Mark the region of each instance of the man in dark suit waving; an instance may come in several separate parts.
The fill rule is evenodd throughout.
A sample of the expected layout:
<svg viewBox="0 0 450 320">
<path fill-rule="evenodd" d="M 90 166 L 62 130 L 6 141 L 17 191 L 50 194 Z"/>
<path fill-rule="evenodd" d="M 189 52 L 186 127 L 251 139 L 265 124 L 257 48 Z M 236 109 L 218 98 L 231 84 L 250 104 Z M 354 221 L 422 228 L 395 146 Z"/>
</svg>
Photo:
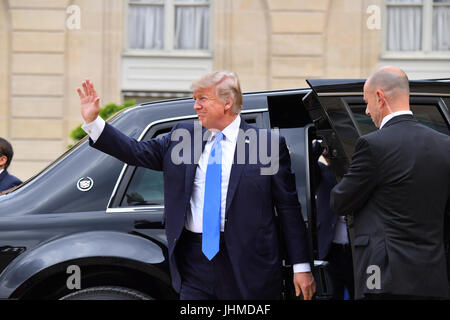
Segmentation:
<svg viewBox="0 0 450 320">
<path fill-rule="evenodd" d="M 367 104 L 366 114 L 370 115 L 378 130 L 358 139 L 352 161 L 348 172 L 333 190 L 331 196 L 331 205 L 334 210 L 346 214 L 353 214 L 355 238 L 354 243 L 355 298 L 407 299 L 412 298 L 437 298 L 449 296 L 444 244 L 444 225 L 444 217 L 449 214 L 450 184 L 450 138 L 418 123 L 410 110 L 409 99 L 409 82 L 405 72 L 393 67 L 383 67 L 372 75 L 364 85 L 364 98 Z"/>
<path fill-rule="evenodd" d="M 278 230 L 275 221 L 275 207 L 282 229 L 289 262 L 294 266 L 294 283 L 298 295 L 302 293 L 305 299 L 311 299 L 315 289 L 315 282 L 310 271 L 306 232 L 297 197 L 294 176 L 290 168 L 290 159 L 284 138 L 261 134 L 261 129 L 248 125 L 239 115 L 242 104 L 242 96 L 237 76 L 230 72 L 217 72 L 206 75 L 192 84 L 195 110 L 201 125 L 187 123 L 176 125 L 169 134 L 161 138 L 139 142 L 124 135 L 98 117 L 99 109 L 99 99 L 90 80 L 83 83 L 84 90 L 78 89 L 81 101 L 81 110 L 85 123 L 82 128 L 90 135 L 92 146 L 134 166 L 141 166 L 164 172 L 166 228 L 172 283 L 182 299 L 280 299 L 282 282 Z M 258 156 L 256 162 L 250 161 L 252 155 L 260 155 L 257 149 L 261 146 L 279 156 L 274 159 L 277 164 L 273 174 L 262 174 L 266 168 Z M 188 137 L 180 149 L 180 137 Z M 272 148 L 274 139 L 277 143 L 276 148 Z M 200 145 L 196 138 L 200 134 Z M 254 139 L 246 139 L 247 134 Z"/>
<path fill-rule="evenodd" d="M 22 183 L 18 178 L 8 173 L 7 170 L 12 160 L 13 156 L 13 149 L 11 145 L 6 139 L 0 138 L 0 192 L 10 189 Z"/>
</svg>

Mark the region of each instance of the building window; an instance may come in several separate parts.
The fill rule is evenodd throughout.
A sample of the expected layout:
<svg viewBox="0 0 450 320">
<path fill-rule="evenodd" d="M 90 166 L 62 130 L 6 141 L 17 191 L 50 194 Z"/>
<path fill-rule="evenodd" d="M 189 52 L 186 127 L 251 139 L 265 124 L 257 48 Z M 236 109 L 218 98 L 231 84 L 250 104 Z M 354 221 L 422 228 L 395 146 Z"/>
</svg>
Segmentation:
<svg viewBox="0 0 450 320">
<path fill-rule="evenodd" d="M 172 51 L 186 50 L 195 51 L 209 51 L 211 47 L 211 0 L 129 0 L 128 9 L 128 40 L 127 48 L 133 50 Z"/>
<path fill-rule="evenodd" d="M 386 0 L 386 9 L 387 17 L 386 22 L 385 52 L 390 52 L 405 53 L 409 52 L 432 53 L 450 53 L 450 0 Z"/>
<path fill-rule="evenodd" d="M 134 100 L 136 104 L 139 104 L 152 102 L 166 100 L 185 98 L 190 98 L 193 94 L 190 92 L 184 92 L 180 91 L 176 92 L 169 92 L 147 91 L 123 91 L 122 96 L 124 101 Z"/>
</svg>

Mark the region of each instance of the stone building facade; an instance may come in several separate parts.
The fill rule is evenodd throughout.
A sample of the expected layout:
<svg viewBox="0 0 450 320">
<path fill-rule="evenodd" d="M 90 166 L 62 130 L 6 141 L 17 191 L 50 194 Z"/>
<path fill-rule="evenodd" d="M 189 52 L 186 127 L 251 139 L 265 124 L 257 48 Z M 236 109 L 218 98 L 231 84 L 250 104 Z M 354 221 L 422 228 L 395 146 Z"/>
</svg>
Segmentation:
<svg viewBox="0 0 450 320">
<path fill-rule="evenodd" d="M 167 50 L 159 51 L 143 51 L 128 49 L 130 1 L 126 0 L 0 0 L 0 136 L 12 141 L 15 151 L 15 158 L 10 171 L 22 179 L 33 176 L 61 154 L 71 142 L 69 132 L 82 122 L 76 89 L 85 78 L 89 77 L 96 85 L 103 104 L 110 102 L 120 103 L 129 98 L 153 99 L 189 95 L 189 83 L 200 74 L 217 69 L 233 70 L 240 76 L 244 92 L 253 91 L 306 87 L 306 78 L 365 78 L 383 62 L 382 54 L 383 28 L 370 27 L 370 19 L 375 18 L 368 10 L 369 6 L 383 7 L 384 0 L 205 0 L 210 9 L 210 46 L 201 52 Z M 174 0 L 160 0 L 173 4 Z"/>
</svg>

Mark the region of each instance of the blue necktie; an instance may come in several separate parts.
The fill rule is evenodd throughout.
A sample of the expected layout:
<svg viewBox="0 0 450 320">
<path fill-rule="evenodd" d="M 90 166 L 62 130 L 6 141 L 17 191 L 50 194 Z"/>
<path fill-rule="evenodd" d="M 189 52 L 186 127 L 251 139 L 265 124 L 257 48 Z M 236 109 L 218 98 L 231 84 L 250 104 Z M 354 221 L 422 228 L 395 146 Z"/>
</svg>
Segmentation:
<svg viewBox="0 0 450 320">
<path fill-rule="evenodd" d="M 205 182 L 205 190 L 203 214 L 203 219 L 202 250 L 205 256 L 210 260 L 212 260 L 219 250 L 220 240 L 221 210 L 221 193 L 222 153 L 221 145 L 220 141 L 224 138 L 224 134 L 220 132 L 215 135 L 215 140 L 212 147 L 208 161 Z"/>
</svg>

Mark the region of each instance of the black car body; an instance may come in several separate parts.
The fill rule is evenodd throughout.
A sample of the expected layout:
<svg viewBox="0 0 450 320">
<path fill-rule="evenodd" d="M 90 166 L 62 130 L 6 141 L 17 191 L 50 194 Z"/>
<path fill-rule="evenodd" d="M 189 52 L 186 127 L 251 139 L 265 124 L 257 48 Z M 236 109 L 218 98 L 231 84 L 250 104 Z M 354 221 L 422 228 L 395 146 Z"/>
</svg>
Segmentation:
<svg viewBox="0 0 450 320">
<path fill-rule="evenodd" d="M 90 147 L 84 139 L 43 171 L 12 191 L 0 196 L 0 298 L 26 299 L 93 298 L 104 292 L 111 298 L 148 297 L 156 299 L 178 299 L 171 286 L 167 256 L 167 242 L 164 227 L 163 184 L 161 172 L 129 166 Z M 363 89 L 364 80 L 347 80 L 309 80 L 311 88 L 305 89 L 250 93 L 244 95 L 242 118 L 261 127 L 276 129 L 285 137 L 289 148 L 303 215 L 309 229 L 311 255 L 317 258 L 316 220 L 315 215 L 312 143 L 313 139 L 321 139 L 331 153 L 336 177 L 340 178 L 347 169 L 357 137 L 376 129 L 364 112 Z M 126 109 L 109 120 L 112 125 L 126 134 L 139 140 L 152 138 L 169 132 L 176 123 L 182 121 L 194 121 L 196 117 L 191 98 L 144 104 Z M 450 133 L 450 83 L 443 81 L 411 81 L 411 107 L 418 120 L 445 134 Z M 311 261 L 318 286 L 317 299 L 330 298 L 332 289 L 328 278 L 326 261 Z M 285 299 L 293 298 L 289 266 L 285 266 Z M 71 266 L 78 267 L 81 287 L 73 288 L 68 284 L 72 275 Z"/>
</svg>

